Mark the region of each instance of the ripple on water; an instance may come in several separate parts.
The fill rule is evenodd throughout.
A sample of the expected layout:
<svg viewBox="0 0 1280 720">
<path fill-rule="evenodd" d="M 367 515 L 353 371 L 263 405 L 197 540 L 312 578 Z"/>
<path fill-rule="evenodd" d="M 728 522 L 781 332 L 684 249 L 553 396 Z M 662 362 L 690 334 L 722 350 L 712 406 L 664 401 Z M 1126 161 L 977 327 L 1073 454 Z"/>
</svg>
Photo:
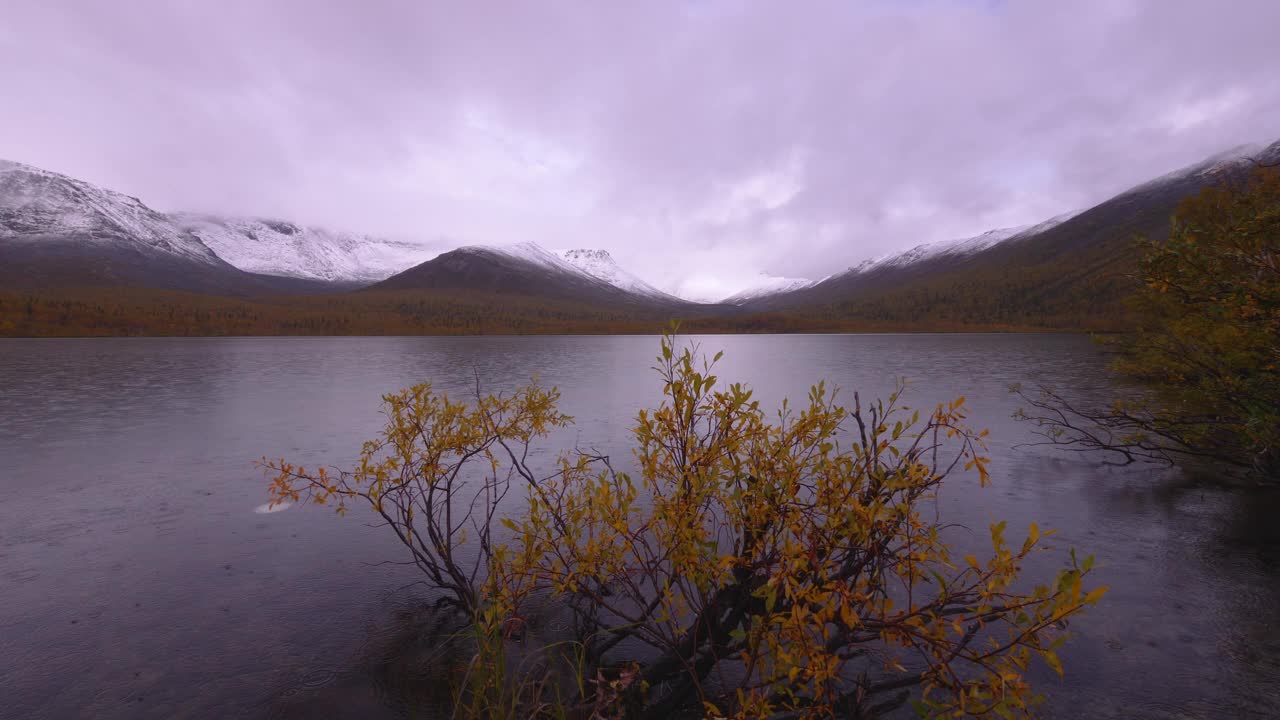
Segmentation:
<svg viewBox="0 0 1280 720">
<path fill-rule="evenodd" d="M 280 503 L 266 503 L 258 506 L 252 511 L 258 514 L 269 514 L 283 511 L 288 509 L 293 505 L 288 502 L 282 502 Z"/>
</svg>

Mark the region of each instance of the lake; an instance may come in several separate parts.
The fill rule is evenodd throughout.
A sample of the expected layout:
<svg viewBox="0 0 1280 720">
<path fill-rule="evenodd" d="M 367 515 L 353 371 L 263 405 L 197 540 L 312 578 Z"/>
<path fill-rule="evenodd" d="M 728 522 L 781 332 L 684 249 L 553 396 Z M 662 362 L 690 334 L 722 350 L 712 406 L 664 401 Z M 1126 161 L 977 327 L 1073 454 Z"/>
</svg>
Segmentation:
<svg viewBox="0 0 1280 720">
<path fill-rule="evenodd" d="M 488 390 L 512 389 L 533 375 L 562 389 L 562 406 L 578 423 L 540 445 L 549 451 L 574 444 L 622 452 L 636 411 L 658 401 L 661 389 L 652 370 L 656 337 L 545 337 L 0 340 L 0 716 L 18 718 L 397 717 L 405 703 L 387 672 L 399 622 L 415 600 L 412 570 L 380 561 L 403 559 L 402 549 L 385 530 L 366 526 L 359 511 L 342 518 L 310 506 L 263 514 L 267 484 L 252 462 L 264 456 L 346 465 L 381 425 L 379 395 L 425 380 L 464 393 L 478 375 Z M 943 518 L 975 528 L 973 542 L 986 545 L 986 524 L 1007 518 L 1011 539 L 1022 537 L 1029 522 L 1060 530 L 1052 551 L 1025 570 L 1046 578 L 1071 546 L 1099 557 L 1098 582 L 1112 587 L 1102 604 L 1072 623 L 1073 638 L 1062 651 L 1065 680 L 1040 666 L 1033 675 L 1048 699 L 1042 714 L 1054 718 L 1274 718 L 1280 695 L 1280 503 L 1275 493 L 1219 489 L 1150 468 L 1109 469 L 1098 457 L 1016 446 L 1032 439 L 1027 426 L 1010 419 L 1018 404 L 1009 385 L 1047 383 L 1086 399 L 1107 397 L 1105 358 L 1079 335 L 948 335 L 711 336 L 695 338 L 708 353 L 723 350 L 722 381 L 746 381 L 769 407 L 822 379 L 863 397 L 886 394 L 900 375 L 912 381 L 908 404 L 921 407 L 965 394 L 974 425 L 990 428 L 993 486 L 980 490 L 975 479 L 952 480 L 943 500 Z"/>
</svg>

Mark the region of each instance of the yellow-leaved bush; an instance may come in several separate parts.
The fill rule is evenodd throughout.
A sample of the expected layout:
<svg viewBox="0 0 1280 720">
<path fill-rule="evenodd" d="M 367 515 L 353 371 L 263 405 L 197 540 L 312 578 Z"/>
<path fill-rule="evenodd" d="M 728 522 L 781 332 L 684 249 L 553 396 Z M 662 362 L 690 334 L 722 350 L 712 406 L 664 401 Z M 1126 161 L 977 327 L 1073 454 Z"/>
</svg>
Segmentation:
<svg viewBox="0 0 1280 720">
<path fill-rule="evenodd" d="M 695 708 L 712 717 L 873 717 L 913 698 L 923 716 L 1027 716 L 1038 699 L 1024 676 L 1036 656 L 1061 673 L 1056 652 L 1067 619 L 1100 599 L 1105 588 L 1085 588 L 1093 558 L 1071 559 L 1052 581 L 1037 587 L 1019 579 L 1021 565 L 1051 533 L 1032 525 L 1022 543 L 1007 541 L 1004 522 L 991 526 L 989 553 L 952 557 L 935 494 L 946 477 L 964 473 L 989 483 L 982 436 L 966 427 L 963 398 L 922 414 L 903 408 L 900 388 L 886 400 L 843 407 L 821 382 L 798 407 L 784 406 L 772 419 L 742 384 L 722 385 L 709 361 L 665 334 L 657 367 L 665 392 L 661 407 L 640 413 L 634 429 L 635 450 L 624 471 L 606 456 L 564 452 L 552 473 L 535 473 L 527 462 L 530 443 L 571 419 L 555 410 L 558 393 L 534 385 L 509 396 L 482 395 L 459 404 L 423 385 L 386 398 L 389 421 L 381 439 L 368 443 L 354 472 L 308 471 L 281 461 L 268 463 L 273 501 L 365 502 L 393 529 L 445 601 L 467 612 L 481 641 L 458 703 L 468 715 L 659 718 Z M 496 686 L 476 679 L 508 676 L 502 646 L 537 644 L 525 620 L 548 606 L 563 615 L 572 637 L 543 650 L 571 662 L 570 680 L 556 676 L 559 661 L 535 662 L 525 677 Z M 511 502 L 513 485 L 525 496 L 523 509 Z"/>
</svg>

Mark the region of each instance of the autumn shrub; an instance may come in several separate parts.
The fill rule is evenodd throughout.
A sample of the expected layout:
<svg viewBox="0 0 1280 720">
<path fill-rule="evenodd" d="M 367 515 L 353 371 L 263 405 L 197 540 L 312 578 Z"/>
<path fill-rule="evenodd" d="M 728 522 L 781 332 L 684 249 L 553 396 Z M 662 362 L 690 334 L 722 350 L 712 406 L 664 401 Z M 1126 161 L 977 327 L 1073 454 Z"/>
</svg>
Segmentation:
<svg viewBox="0 0 1280 720">
<path fill-rule="evenodd" d="M 1056 650 L 1068 618 L 1100 599 L 1104 588 L 1085 588 L 1093 559 L 1072 560 L 1055 577 L 1039 585 L 1019 579 L 1021 566 L 1051 533 L 1032 525 L 1022 541 L 1011 540 L 1004 522 L 990 526 L 990 550 L 978 555 L 953 556 L 936 494 L 945 479 L 969 475 L 978 487 L 989 484 L 982 435 L 966 426 L 963 398 L 921 414 L 904 407 L 901 388 L 884 401 L 838 404 L 838 394 L 819 383 L 802 403 L 769 416 L 743 384 L 724 385 L 714 374 L 715 363 L 666 335 L 655 367 L 665 390 L 662 405 L 636 418 L 634 455 L 625 461 L 578 451 L 562 453 L 550 472 L 536 472 L 528 458 L 533 442 L 572 420 L 555 408 L 559 393 L 534 384 L 509 395 L 474 394 L 463 403 L 422 385 L 385 397 L 388 423 L 351 470 L 304 469 L 283 461 L 267 462 L 273 502 L 309 500 L 344 511 L 357 504 L 372 509 L 401 541 L 443 602 L 467 614 L 476 639 L 474 659 L 459 679 L 458 714 L 475 717 L 669 717 L 683 713 L 731 717 L 874 717 L 911 699 L 923 715 L 1028 716 L 1038 698 L 1026 677 L 1037 657 L 1061 674 Z M 550 607 L 567 630 L 552 642 L 532 628 L 530 618 Z"/>
<path fill-rule="evenodd" d="M 1090 407 L 1049 388 L 1022 394 L 1029 407 L 1021 415 L 1035 423 L 1049 442 L 1091 452 L 1105 450 L 1125 463 L 1150 460 L 1170 465 L 1188 460 L 1208 462 L 1266 482 L 1280 482 L 1280 169 L 1259 167 L 1246 179 L 1209 187 L 1179 204 L 1168 239 L 1144 240 L 1139 289 L 1128 302 L 1140 323 L 1134 332 L 1105 339 L 1114 354 L 1116 376 L 1138 391 L 1105 407 Z"/>
</svg>

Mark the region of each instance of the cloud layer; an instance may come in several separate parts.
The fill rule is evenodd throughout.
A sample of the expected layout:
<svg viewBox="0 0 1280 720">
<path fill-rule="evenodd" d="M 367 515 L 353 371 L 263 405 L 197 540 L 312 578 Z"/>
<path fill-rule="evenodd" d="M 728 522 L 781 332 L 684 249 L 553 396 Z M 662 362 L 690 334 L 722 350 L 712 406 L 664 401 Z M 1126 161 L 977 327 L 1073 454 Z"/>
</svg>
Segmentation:
<svg viewBox="0 0 1280 720">
<path fill-rule="evenodd" d="M 935 0 L 787 3 L 716 2 L 558 3 L 96 2 L 9 2 L 0 27 L 0 157 L 36 164 L 136 194 L 159 208 L 264 215 L 449 245 L 535 241 L 549 247 L 601 247 L 657 285 L 702 297 L 727 296 L 758 274 L 817 277 L 889 250 L 1045 219 L 1230 146 L 1280 137 L 1279 2 L 1254 0 L 1225 3 L 1125 0 L 1046 2 Z"/>
</svg>

